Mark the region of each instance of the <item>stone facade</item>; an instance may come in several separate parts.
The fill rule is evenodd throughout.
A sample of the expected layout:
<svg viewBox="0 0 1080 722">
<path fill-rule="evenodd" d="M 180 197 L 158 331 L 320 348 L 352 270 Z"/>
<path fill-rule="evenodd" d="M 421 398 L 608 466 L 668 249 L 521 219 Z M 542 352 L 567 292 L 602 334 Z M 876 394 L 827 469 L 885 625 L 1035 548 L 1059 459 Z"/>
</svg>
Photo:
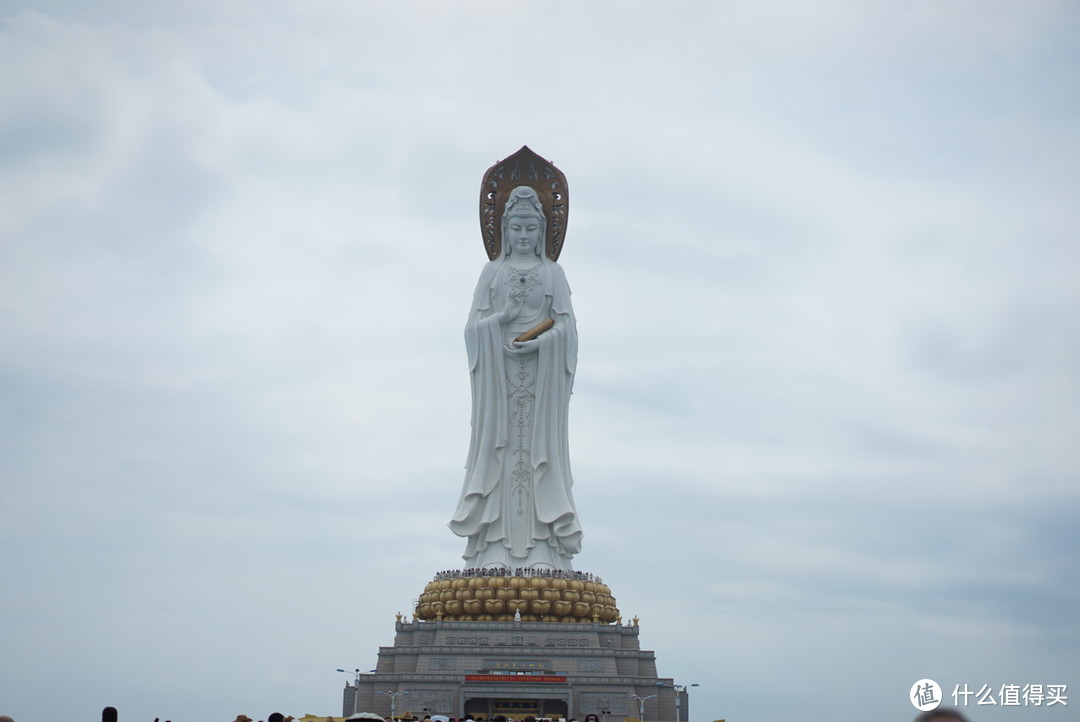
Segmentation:
<svg viewBox="0 0 1080 722">
<path fill-rule="evenodd" d="M 675 720 L 676 708 L 671 678 L 658 678 L 654 652 L 640 649 L 639 627 L 616 624 L 415 621 L 397 623 L 393 647 L 380 647 L 375 673 L 360 674 L 358 687 L 346 684 L 344 702 L 345 717 L 362 710 L 390 717 L 393 698 L 393 714 L 463 716 L 467 713 L 488 719 L 495 713 L 518 719 L 528 716 L 584 719 L 587 714 L 596 714 L 605 722 L 639 717 L 638 701 L 630 696 L 646 697 L 645 720 Z"/>
</svg>

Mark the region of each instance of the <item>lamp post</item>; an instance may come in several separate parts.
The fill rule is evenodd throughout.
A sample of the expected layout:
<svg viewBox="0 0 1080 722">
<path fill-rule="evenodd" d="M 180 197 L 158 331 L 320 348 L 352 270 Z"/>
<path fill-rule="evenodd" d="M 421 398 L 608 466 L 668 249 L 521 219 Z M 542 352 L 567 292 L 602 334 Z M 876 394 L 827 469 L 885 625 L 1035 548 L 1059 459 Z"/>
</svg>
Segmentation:
<svg viewBox="0 0 1080 722">
<path fill-rule="evenodd" d="M 339 669 L 335 670 L 342 673 L 353 674 L 355 675 L 354 686 L 358 688 L 359 686 L 359 678 L 361 674 L 361 671 L 358 667 L 354 670 Z M 377 671 L 373 669 L 368 672 L 373 673 Z"/>
<path fill-rule="evenodd" d="M 354 670 L 338 669 L 335 670 L 338 672 L 350 674 L 355 674 L 354 686 L 358 688 L 359 684 L 360 669 L 358 668 Z"/>
<path fill-rule="evenodd" d="M 696 687 L 701 686 L 697 683 L 692 683 L 688 685 L 667 684 L 662 682 L 657 682 L 655 686 L 667 687 L 672 688 L 675 692 L 676 722 L 682 722 L 680 709 L 681 703 L 681 698 L 686 692 L 689 687 Z"/>
<path fill-rule="evenodd" d="M 388 695 L 391 699 L 391 721 L 396 717 L 396 699 L 398 696 L 411 694 L 409 691 L 378 691 L 377 694 Z"/>
<path fill-rule="evenodd" d="M 656 694 L 642 697 L 631 693 L 628 697 L 638 700 L 639 708 L 639 718 L 640 722 L 644 722 L 645 714 L 645 702 L 650 699 L 657 698 Z"/>
</svg>

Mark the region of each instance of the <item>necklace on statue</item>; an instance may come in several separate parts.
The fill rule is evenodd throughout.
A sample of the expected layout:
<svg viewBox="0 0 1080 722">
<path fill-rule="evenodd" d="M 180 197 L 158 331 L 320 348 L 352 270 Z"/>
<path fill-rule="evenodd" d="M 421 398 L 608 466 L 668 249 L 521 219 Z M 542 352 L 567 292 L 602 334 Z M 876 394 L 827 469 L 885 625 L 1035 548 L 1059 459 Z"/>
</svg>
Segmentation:
<svg viewBox="0 0 1080 722">
<path fill-rule="evenodd" d="M 530 289 L 540 283 L 540 275 L 541 263 L 537 263 L 525 268 L 519 268 L 506 263 L 505 268 L 509 271 L 506 280 L 507 284 L 512 288 L 520 291 Z"/>
</svg>

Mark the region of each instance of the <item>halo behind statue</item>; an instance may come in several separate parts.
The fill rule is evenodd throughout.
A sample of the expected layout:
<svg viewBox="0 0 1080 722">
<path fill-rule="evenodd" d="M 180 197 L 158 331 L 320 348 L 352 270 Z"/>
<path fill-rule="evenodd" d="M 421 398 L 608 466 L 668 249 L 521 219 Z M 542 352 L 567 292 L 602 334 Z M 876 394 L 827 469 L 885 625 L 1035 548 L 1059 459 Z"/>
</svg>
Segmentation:
<svg viewBox="0 0 1080 722">
<path fill-rule="evenodd" d="M 556 261 L 560 255 L 565 237 L 568 212 L 568 189 L 565 175 L 551 163 L 539 156 L 525 145 L 520 150 L 489 168 L 484 175 L 480 195 L 480 222 L 484 246 L 490 260 L 496 260 L 502 252 L 501 217 L 509 193 L 513 188 L 524 185 L 535 189 L 547 217 L 547 230 L 545 242 L 545 254 L 552 261 Z"/>
</svg>

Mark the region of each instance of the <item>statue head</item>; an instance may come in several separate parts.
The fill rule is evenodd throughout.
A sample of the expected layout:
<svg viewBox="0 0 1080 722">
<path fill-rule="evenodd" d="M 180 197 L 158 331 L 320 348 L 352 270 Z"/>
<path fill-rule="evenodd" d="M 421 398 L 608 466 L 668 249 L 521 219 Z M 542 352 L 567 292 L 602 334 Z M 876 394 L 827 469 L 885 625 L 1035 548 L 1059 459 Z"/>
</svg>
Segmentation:
<svg viewBox="0 0 1080 722">
<path fill-rule="evenodd" d="M 502 215 L 502 236 L 505 256 L 511 254 L 517 245 L 520 254 L 526 241 L 531 241 L 533 245 L 532 252 L 539 257 L 546 235 L 546 218 L 543 211 L 543 207 L 534 189 L 528 186 L 518 186 L 509 193 Z"/>
</svg>

